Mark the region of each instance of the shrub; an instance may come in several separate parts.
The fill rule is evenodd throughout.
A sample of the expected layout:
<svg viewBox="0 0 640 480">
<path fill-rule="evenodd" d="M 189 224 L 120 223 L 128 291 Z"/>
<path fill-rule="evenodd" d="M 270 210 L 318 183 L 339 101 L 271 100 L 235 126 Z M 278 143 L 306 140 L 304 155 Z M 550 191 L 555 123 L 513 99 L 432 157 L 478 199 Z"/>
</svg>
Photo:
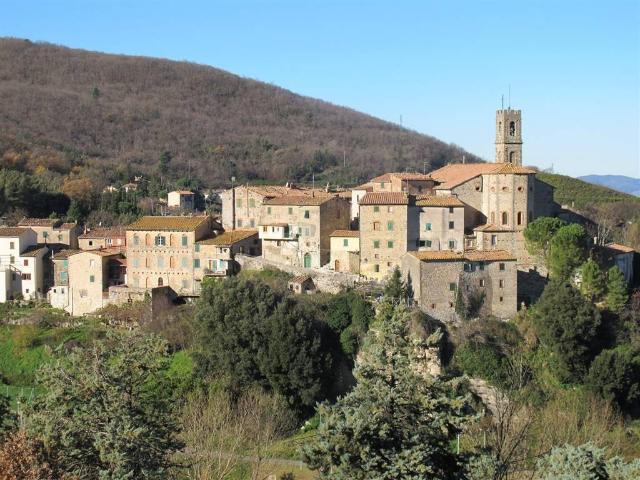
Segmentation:
<svg viewBox="0 0 640 480">
<path fill-rule="evenodd" d="M 601 352 L 596 358 L 591 365 L 586 382 L 590 388 L 607 400 L 616 402 L 623 410 L 629 413 L 640 413 L 640 349 L 625 345 Z"/>
</svg>

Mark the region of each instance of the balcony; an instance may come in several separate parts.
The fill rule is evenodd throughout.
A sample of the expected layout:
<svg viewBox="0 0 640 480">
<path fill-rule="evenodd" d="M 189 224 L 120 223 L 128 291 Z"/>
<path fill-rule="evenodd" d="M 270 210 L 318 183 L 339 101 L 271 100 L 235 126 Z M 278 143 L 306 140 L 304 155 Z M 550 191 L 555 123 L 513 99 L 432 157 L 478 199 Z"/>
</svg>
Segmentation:
<svg viewBox="0 0 640 480">
<path fill-rule="evenodd" d="M 262 240 L 297 240 L 297 234 L 293 234 L 292 229 L 290 229 L 289 225 L 285 223 L 275 223 L 271 224 L 264 224 L 260 226 L 259 233 L 259 238 Z"/>
<path fill-rule="evenodd" d="M 208 277 L 225 277 L 230 275 L 232 271 L 228 268 L 216 269 L 212 269 L 206 268 L 204 269 L 203 270 L 203 276 Z"/>
</svg>

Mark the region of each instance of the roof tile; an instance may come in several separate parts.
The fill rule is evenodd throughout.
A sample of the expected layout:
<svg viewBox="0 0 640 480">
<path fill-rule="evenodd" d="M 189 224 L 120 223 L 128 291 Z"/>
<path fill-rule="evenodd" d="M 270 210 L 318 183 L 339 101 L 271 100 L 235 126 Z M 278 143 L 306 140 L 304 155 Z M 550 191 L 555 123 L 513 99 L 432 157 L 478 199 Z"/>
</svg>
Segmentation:
<svg viewBox="0 0 640 480">
<path fill-rule="evenodd" d="M 248 229 L 246 230 L 233 230 L 225 232 L 213 238 L 205 239 L 196 243 L 203 245 L 208 245 L 229 246 L 258 234 L 258 231 L 254 229 Z"/>
<path fill-rule="evenodd" d="M 330 237 L 344 237 L 359 238 L 359 234 L 360 235 L 358 230 L 334 230 L 330 235 Z"/>
<path fill-rule="evenodd" d="M 148 230 L 155 231 L 194 231 L 203 224 L 210 221 L 212 217 L 206 216 L 145 216 L 126 227 L 126 231 L 144 231 Z"/>
<path fill-rule="evenodd" d="M 370 192 L 361 197 L 359 204 L 362 205 L 409 205 L 409 196 L 402 192 Z"/>
</svg>

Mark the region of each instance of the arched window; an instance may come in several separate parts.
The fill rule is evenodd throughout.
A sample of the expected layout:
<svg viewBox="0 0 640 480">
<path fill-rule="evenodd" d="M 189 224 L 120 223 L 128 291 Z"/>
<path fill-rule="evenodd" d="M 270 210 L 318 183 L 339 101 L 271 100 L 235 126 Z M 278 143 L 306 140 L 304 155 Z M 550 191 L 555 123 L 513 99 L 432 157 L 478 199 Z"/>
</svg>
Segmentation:
<svg viewBox="0 0 640 480">
<path fill-rule="evenodd" d="M 163 286 L 163 281 L 162 277 L 158 277 L 157 284 L 159 287 Z"/>
<path fill-rule="evenodd" d="M 517 215 L 517 225 L 522 225 L 523 215 L 523 213 L 522 212 L 518 212 Z"/>
<path fill-rule="evenodd" d="M 147 233 L 145 236 L 145 245 L 148 246 L 152 245 L 152 239 L 151 234 Z"/>
<path fill-rule="evenodd" d="M 175 257 L 171 256 L 170 259 L 170 268 L 175 268 L 176 266 L 176 261 Z"/>
<path fill-rule="evenodd" d="M 511 136 L 514 136 L 516 131 L 516 126 L 514 121 L 511 121 L 509 127 L 509 132 Z"/>
<path fill-rule="evenodd" d="M 170 234 L 170 238 L 169 240 L 170 246 L 176 246 L 176 241 L 175 236 L 174 234 Z"/>
<path fill-rule="evenodd" d="M 502 212 L 502 225 L 507 225 L 508 223 L 508 213 L 506 212 Z"/>
<path fill-rule="evenodd" d="M 509 161 L 510 163 L 514 163 L 515 159 L 515 152 L 513 151 L 511 151 L 509 155 Z"/>
</svg>

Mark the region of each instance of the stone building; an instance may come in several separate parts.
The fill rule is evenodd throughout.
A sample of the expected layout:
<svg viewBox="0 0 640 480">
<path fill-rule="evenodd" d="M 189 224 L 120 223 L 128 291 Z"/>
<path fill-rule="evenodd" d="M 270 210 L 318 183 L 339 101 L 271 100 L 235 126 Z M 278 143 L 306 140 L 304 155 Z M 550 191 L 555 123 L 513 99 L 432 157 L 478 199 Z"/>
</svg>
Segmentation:
<svg viewBox="0 0 640 480">
<path fill-rule="evenodd" d="M 338 272 L 359 273 L 360 267 L 360 232 L 352 230 L 336 230 L 330 234 L 330 268 Z"/>
<path fill-rule="evenodd" d="M 400 261 L 405 252 L 417 249 L 419 234 L 419 220 L 418 215 L 409 215 L 410 207 L 413 207 L 415 198 L 403 192 L 372 192 L 365 195 L 360 202 L 360 274 L 371 279 L 381 280 L 388 276 L 394 268 L 400 265 Z"/>
<path fill-rule="evenodd" d="M 415 195 L 422 194 L 430 194 L 437 183 L 430 174 L 422 174 L 413 172 L 394 172 L 392 173 L 387 173 L 372 179 L 363 186 L 370 186 L 373 192 L 402 192 Z"/>
<path fill-rule="evenodd" d="M 124 226 L 115 226 L 117 227 L 103 228 L 95 228 L 87 231 L 78 237 L 78 245 L 81 250 L 86 250 L 101 249 L 113 247 L 126 247 L 126 231 Z"/>
<path fill-rule="evenodd" d="M 260 219 L 262 204 L 266 200 L 285 195 L 298 193 L 302 195 L 303 190 L 295 187 L 283 186 L 247 186 L 239 186 L 225 191 L 220 194 L 222 205 L 222 225 L 225 230 L 231 230 L 237 228 L 256 228 L 260 223 Z"/>
<path fill-rule="evenodd" d="M 431 195 L 418 195 L 415 200 L 415 208 L 411 206 L 409 210 L 409 215 L 419 215 L 419 232 L 417 248 L 409 248 L 409 250 L 464 250 L 465 221 L 464 216 L 465 204 L 456 197 L 446 197 Z"/>
<path fill-rule="evenodd" d="M 513 165 L 522 166 L 522 144 L 521 121 L 521 110 L 500 109 L 496 113 L 496 163 L 509 163 Z"/>
<path fill-rule="evenodd" d="M 288 289 L 293 292 L 297 294 L 310 293 L 316 290 L 315 284 L 311 276 L 305 274 L 294 277 L 288 283 Z"/>
<path fill-rule="evenodd" d="M 443 321 L 452 321 L 456 319 L 455 305 L 457 292 L 461 289 L 462 297 L 467 298 L 474 296 L 482 298 L 481 307 L 482 314 L 505 319 L 512 318 L 517 310 L 517 276 L 516 259 L 510 252 L 495 250 L 491 251 L 468 251 L 464 252 L 444 251 L 427 251 L 409 252 L 402 257 L 402 271 L 406 282 L 410 277 L 414 295 L 414 300 L 421 309 L 431 316 Z"/>
<path fill-rule="evenodd" d="M 44 244 L 37 244 L 37 235 L 31 228 L 23 227 L 0 227 L 0 303 L 20 297 L 27 299 L 41 298 L 44 294 L 45 265 L 45 255 L 49 252 L 49 248 Z"/>
<path fill-rule="evenodd" d="M 160 217 L 146 215 L 126 228 L 126 247 L 128 266 L 128 281 L 132 287 L 149 289 L 158 286 L 170 286 L 178 295 L 187 296 L 196 295 L 199 290 L 198 273 L 194 263 L 197 241 L 212 237 L 219 228 L 210 216 L 168 216 Z"/>
<path fill-rule="evenodd" d="M 263 202 L 260 218 L 259 235 L 262 242 L 262 256 L 267 260 L 307 268 L 319 268 L 330 261 L 330 234 L 336 230 L 349 228 L 351 222 L 349 201 L 338 195 L 315 193 L 311 195 L 290 194 L 269 199 Z"/>
<path fill-rule="evenodd" d="M 246 254 L 252 256 L 257 256 L 261 255 L 261 246 L 258 235 L 258 230 L 233 230 L 222 233 L 218 236 L 197 241 L 195 246 L 194 267 L 198 281 L 207 276 L 227 276 L 237 273 L 240 269 L 239 265 L 235 260 L 236 254 Z"/>
<path fill-rule="evenodd" d="M 195 210 L 195 195 L 193 192 L 186 190 L 176 190 L 168 193 L 167 204 L 168 208 L 181 211 L 188 212 Z"/>
<path fill-rule="evenodd" d="M 17 226 L 31 228 L 37 235 L 37 243 L 48 244 L 56 244 L 66 246 L 73 249 L 78 249 L 78 237 L 81 231 L 79 226 L 75 223 L 63 223 L 60 219 L 38 218 L 23 218 Z"/>
</svg>

